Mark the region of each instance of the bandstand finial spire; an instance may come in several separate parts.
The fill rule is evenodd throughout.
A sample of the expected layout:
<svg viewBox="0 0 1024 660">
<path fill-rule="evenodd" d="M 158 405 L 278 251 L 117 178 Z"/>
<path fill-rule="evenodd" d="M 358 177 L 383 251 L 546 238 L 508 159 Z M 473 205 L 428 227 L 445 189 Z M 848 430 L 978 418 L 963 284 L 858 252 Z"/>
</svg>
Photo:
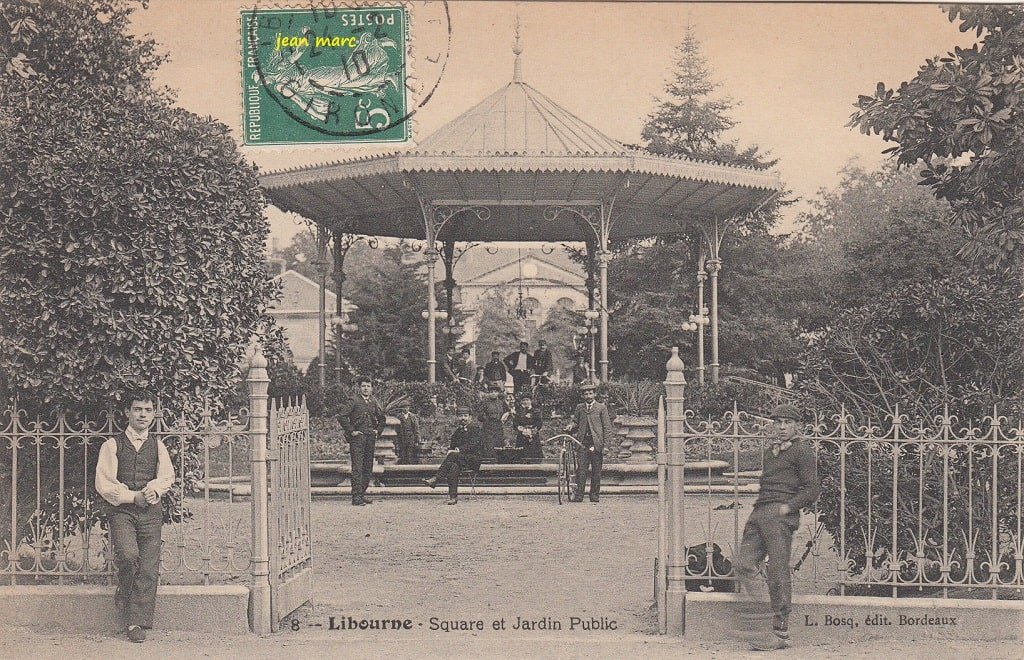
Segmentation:
<svg viewBox="0 0 1024 660">
<path fill-rule="evenodd" d="M 513 79 L 513 83 L 523 83 L 522 75 L 521 56 L 523 50 L 521 43 L 521 36 L 520 32 L 521 24 L 517 6 L 515 21 L 515 41 L 512 49 L 515 56 Z"/>
</svg>

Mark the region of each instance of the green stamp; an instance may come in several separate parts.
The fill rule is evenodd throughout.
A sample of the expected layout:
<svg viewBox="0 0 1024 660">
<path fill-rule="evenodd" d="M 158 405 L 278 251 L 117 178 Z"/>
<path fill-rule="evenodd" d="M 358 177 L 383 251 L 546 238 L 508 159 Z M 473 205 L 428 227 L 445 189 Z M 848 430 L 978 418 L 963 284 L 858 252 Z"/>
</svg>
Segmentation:
<svg viewBox="0 0 1024 660">
<path fill-rule="evenodd" d="M 376 142 L 403 142 L 411 138 L 406 80 L 406 63 L 408 18 L 405 7 L 374 7 L 357 9 L 256 9 L 241 12 L 243 127 L 244 144 L 251 145 Z"/>
</svg>

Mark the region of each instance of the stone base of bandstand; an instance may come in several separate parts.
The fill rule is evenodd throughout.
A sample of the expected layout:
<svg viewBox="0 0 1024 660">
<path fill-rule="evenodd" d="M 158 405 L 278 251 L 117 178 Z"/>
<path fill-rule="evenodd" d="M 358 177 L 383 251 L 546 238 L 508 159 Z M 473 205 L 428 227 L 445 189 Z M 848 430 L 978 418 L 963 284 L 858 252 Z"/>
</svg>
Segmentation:
<svg viewBox="0 0 1024 660">
<path fill-rule="evenodd" d="M 801 647 L 840 642 L 858 642 L 889 639 L 901 642 L 918 639 L 992 640 L 1024 640 L 1024 601 L 944 598 L 887 598 L 852 596 L 794 595 L 789 624 L 792 645 Z M 736 636 L 738 612 L 749 598 L 740 594 L 689 592 L 686 597 L 684 638 L 696 641 L 722 640 Z"/>
<path fill-rule="evenodd" d="M 120 634 L 114 606 L 114 586 L 68 586 L 46 585 L 42 586 L 0 586 L 0 628 L 28 628 L 46 630 L 58 630 L 69 633 Z M 155 629 L 234 634 L 249 632 L 248 617 L 249 588 L 242 586 L 191 586 L 166 585 L 158 587 L 154 625 Z"/>
</svg>

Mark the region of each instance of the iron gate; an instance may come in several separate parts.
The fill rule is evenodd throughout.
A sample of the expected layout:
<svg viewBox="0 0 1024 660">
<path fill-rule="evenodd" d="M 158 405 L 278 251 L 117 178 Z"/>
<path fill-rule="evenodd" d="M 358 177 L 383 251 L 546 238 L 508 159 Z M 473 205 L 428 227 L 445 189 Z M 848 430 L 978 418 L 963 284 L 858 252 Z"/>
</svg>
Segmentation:
<svg viewBox="0 0 1024 660">
<path fill-rule="evenodd" d="M 269 543 L 271 602 L 271 629 L 276 632 L 281 620 L 304 604 L 312 601 L 312 560 L 310 526 L 311 498 L 309 456 L 309 416 L 304 399 L 289 402 L 275 401 L 270 405 L 269 430 L 270 494 L 269 499 Z"/>
</svg>

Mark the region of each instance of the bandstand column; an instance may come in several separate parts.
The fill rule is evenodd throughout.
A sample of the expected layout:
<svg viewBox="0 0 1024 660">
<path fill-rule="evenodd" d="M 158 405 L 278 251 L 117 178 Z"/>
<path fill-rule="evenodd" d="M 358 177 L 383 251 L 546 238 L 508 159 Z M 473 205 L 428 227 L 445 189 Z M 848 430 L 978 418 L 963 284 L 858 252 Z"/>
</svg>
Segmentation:
<svg viewBox="0 0 1024 660">
<path fill-rule="evenodd" d="M 433 240 L 429 240 L 426 253 L 428 290 L 427 299 L 427 349 L 428 383 L 436 383 L 436 310 L 435 276 L 438 253 Z"/>
<path fill-rule="evenodd" d="M 698 323 L 697 330 L 697 362 L 698 384 L 703 385 L 705 381 L 704 323 Z M 702 249 L 699 256 L 699 262 L 697 274 L 698 290 L 698 305 L 697 314 L 703 317 L 705 304 L 704 299 L 704 289 L 707 278 L 707 272 L 704 267 L 705 259 L 705 255 Z"/>
<path fill-rule="evenodd" d="M 711 290 L 711 380 L 713 384 L 719 383 L 719 320 L 718 297 L 718 275 L 722 264 L 721 260 L 717 258 L 713 258 L 707 262 L 708 271 L 710 275 Z"/>
<path fill-rule="evenodd" d="M 600 365 L 602 382 L 608 382 L 608 265 L 610 254 L 605 248 L 598 253 L 600 289 Z"/>
<path fill-rule="evenodd" d="M 318 317 L 318 381 L 320 388 L 324 388 L 326 383 L 326 282 L 328 271 L 327 252 L 329 248 L 330 235 L 318 224 L 316 237 L 318 250 L 317 259 L 313 264 L 317 272 L 319 284 Z"/>
</svg>

